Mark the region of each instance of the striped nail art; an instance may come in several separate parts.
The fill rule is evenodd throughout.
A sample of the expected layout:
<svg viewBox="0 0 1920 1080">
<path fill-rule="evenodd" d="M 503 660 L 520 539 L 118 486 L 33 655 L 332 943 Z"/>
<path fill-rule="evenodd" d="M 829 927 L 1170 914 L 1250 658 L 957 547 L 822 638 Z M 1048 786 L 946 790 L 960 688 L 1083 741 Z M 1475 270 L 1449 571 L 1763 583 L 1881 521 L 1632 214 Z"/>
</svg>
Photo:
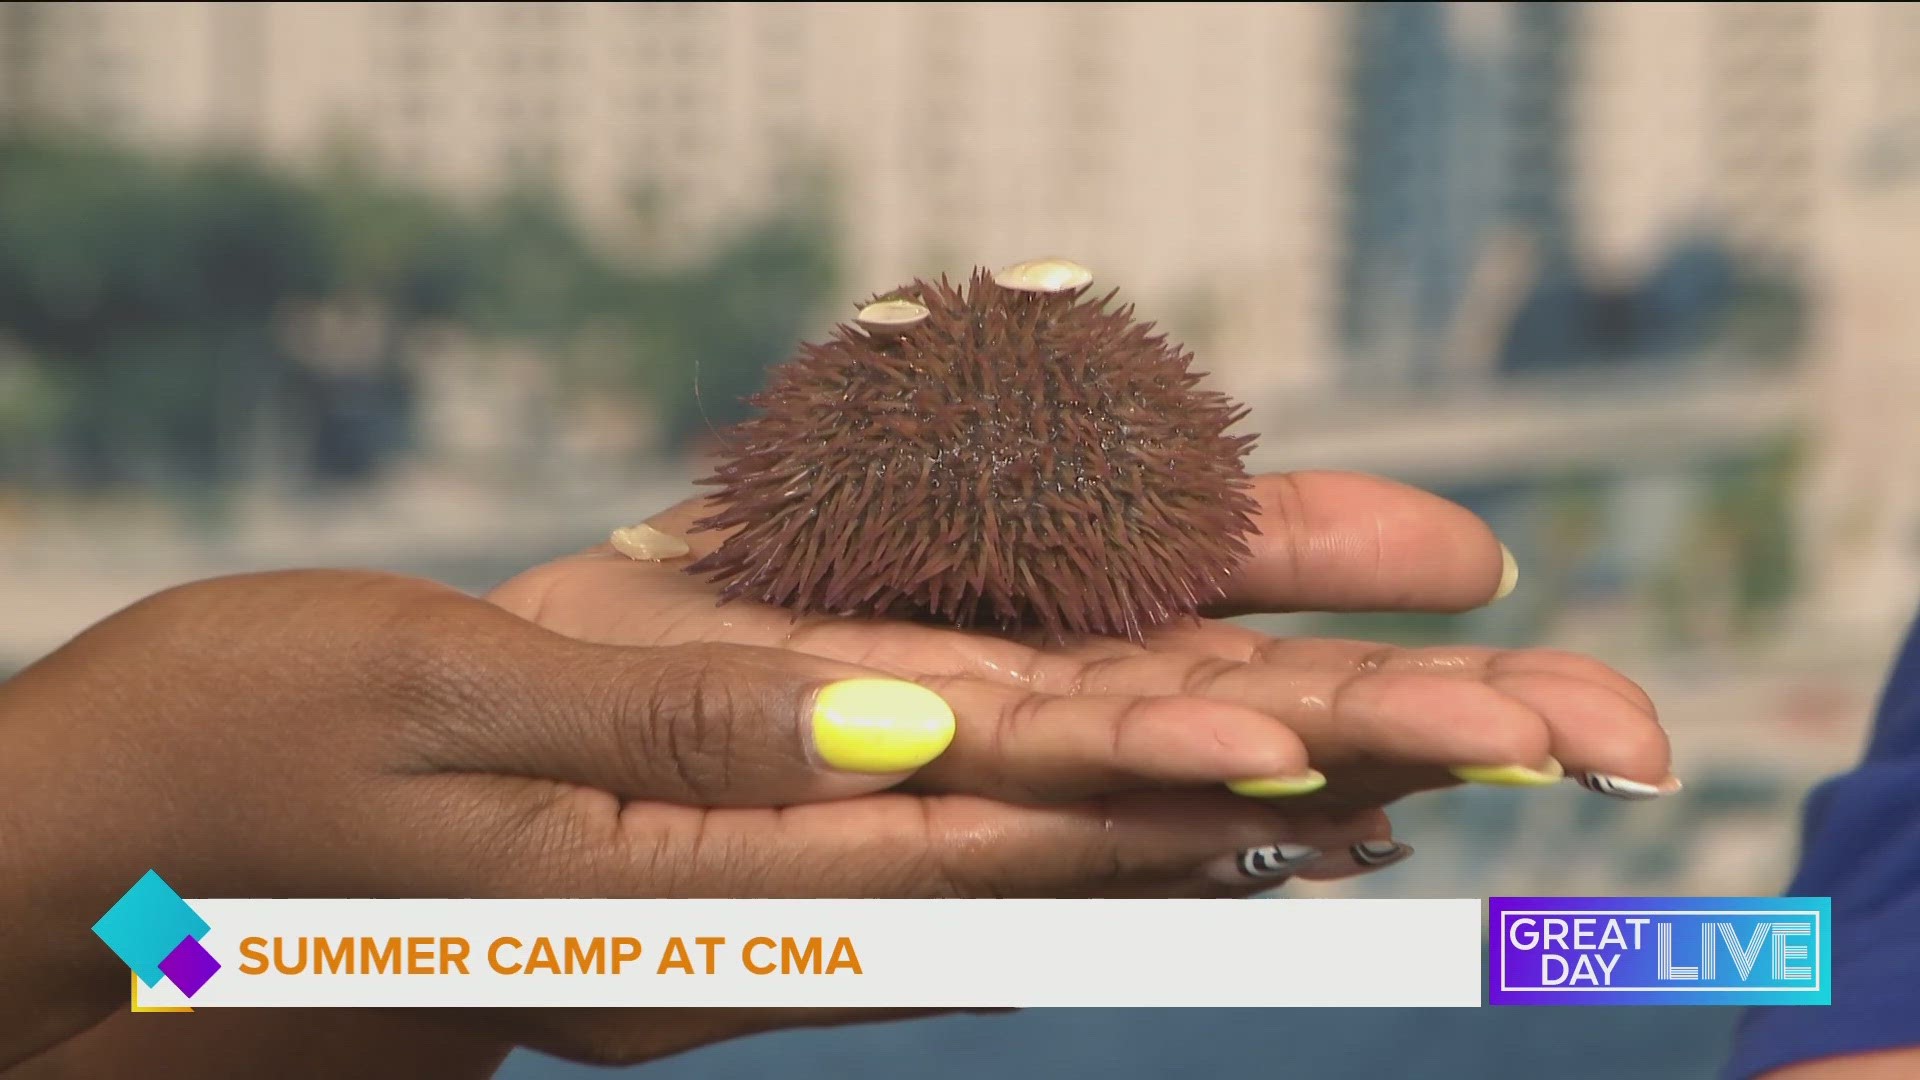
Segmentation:
<svg viewBox="0 0 1920 1080">
<path fill-rule="evenodd" d="M 1649 784 L 1606 774 L 1587 772 L 1573 777 L 1580 786 L 1600 794 L 1619 799 L 1633 801 L 1643 801 L 1678 792 L 1683 786 L 1677 778 L 1671 778 L 1659 785 Z"/>
<path fill-rule="evenodd" d="M 1405 860 L 1413 854 L 1413 849 L 1409 844 L 1386 840 L 1356 842 L 1349 850 L 1351 858 L 1368 872 L 1378 870 Z"/>
<path fill-rule="evenodd" d="M 1250 879 L 1267 879 L 1287 876 L 1318 860 L 1322 854 L 1319 850 L 1305 845 L 1279 844 L 1248 849 L 1240 853 L 1236 864 L 1241 874 Z"/>
</svg>

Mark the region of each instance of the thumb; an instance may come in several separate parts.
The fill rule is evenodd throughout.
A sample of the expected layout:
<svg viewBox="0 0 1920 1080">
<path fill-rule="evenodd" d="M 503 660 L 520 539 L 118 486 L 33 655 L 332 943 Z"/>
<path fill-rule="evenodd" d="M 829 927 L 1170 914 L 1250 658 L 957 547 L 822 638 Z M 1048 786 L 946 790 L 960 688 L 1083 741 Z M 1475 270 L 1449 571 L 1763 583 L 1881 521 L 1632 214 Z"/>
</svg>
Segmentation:
<svg viewBox="0 0 1920 1080">
<path fill-rule="evenodd" d="M 521 654 L 515 686 L 526 708 L 502 708 L 490 716 L 479 739 L 463 738 L 474 769 L 567 781 L 633 798 L 704 806 L 779 805 L 844 798 L 893 787 L 942 754 L 955 737 L 954 710 L 933 690 L 851 665 L 769 648 L 704 643 L 652 648 L 633 648 L 550 641 L 551 650 L 529 670 L 533 655 Z"/>
</svg>

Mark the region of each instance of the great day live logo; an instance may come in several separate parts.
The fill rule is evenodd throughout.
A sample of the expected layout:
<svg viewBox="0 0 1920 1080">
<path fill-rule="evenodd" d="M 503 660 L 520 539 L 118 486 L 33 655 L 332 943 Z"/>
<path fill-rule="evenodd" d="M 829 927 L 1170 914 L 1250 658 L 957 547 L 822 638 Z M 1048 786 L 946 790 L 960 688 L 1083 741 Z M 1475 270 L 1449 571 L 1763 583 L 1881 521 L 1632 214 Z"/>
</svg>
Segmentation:
<svg viewBox="0 0 1920 1080">
<path fill-rule="evenodd" d="M 1831 919 L 1829 898 L 1736 898 L 1496 897 L 1489 900 L 1489 992 L 1492 1005 L 1828 1005 L 1831 1000 Z"/>
</svg>

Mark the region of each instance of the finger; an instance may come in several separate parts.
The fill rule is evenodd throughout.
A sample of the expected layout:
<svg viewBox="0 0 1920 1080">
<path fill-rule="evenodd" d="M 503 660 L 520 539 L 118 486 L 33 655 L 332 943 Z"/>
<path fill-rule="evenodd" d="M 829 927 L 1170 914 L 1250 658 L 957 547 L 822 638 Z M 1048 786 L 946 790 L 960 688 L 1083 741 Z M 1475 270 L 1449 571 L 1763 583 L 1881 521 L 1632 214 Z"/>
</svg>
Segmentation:
<svg viewBox="0 0 1920 1080">
<path fill-rule="evenodd" d="M 1307 750 L 1294 733 L 1261 712 L 1231 703 L 1195 697 L 1056 696 L 974 679 L 924 679 L 964 718 L 948 751 L 913 777 L 909 785 L 915 791 L 965 793 L 1029 803 L 1057 803 L 1148 787 L 1241 780 L 1245 778 L 1285 778 L 1306 791 L 1325 781 L 1309 767 Z"/>
<path fill-rule="evenodd" d="M 463 826 L 481 837 L 465 860 L 434 859 L 454 888 L 479 889 L 474 895 L 953 898 L 1172 895 L 1170 890 L 1212 880 L 1220 862 L 1251 848 L 1297 843 L 1329 855 L 1377 834 L 1381 819 L 1375 814 L 1289 812 L 1265 803 L 1210 791 L 1140 794 L 1045 807 L 1024 807 L 971 796 L 914 796 L 893 792 L 789 808 L 706 808 L 622 801 L 603 792 L 575 788 L 560 792 L 537 781 L 465 776 L 441 780 L 458 790 L 419 789 L 422 797 L 482 806 Z M 1249 881 L 1247 893 L 1269 886 Z"/>
<path fill-rule="evenodd" d="M 1515 567 L 1488 525 L 1462 506 L 1405 484 L 1363 474 L 1325 470 L 1255 476 L 1249 493 L 1259 505 L 1251 559 L 1238 568 L 1216 613 L 1227 614 L 1288 610 L 1457 611 L 1483 606 L 1512 584 Z M 694 498 L 645 519 L 648 525 L 686 541 L 695 559 L 718 547 L 726 533 L 690 531 L 695 523 L 715 510 L 712 498 Z"/>
<path fill-rule="evenodd" d="M 1214 895 L 1244 895 L 1276 889 L 1291 880 L 1326 881 L 1345 879 L 1375 872 L 1412 856 L 1412 846 L 1394 841 L 1390 819 L 1375 807 L 1362 807 L 1354 810 L 1302 814 L 1302 833 L 1293 843 L 1244 849 L 1230 858 L 1209 863 L 1207 877 L 1215 888 Z"/>
<path fill-rule="evenodd" d="M 1444 766 L 1494 762 L 1545 762 L 1551 745 L 1545 720 L 1534 708 L 1480 681 L 1418 671 L 1385 670 L 1370 664 L 1295 667 L 1170 654 L 1146 653 L 1088 665 L 1083 685 L 1089 694 L 1126 694 L 1147 686 L 1183 684 L 1199 695 L 1255 708 L 1299 735 L 1317 769 L 1388 763 Z"/>
<path fill-rule="evenodd" d="M 1553 672 L 1521 670 L 1495 673 L 1488 684 L 1539 711 L 1548 721 L 1552 754 L 1568 775 L 1593 790 L 1625 799 L 1644 799 L 1678 790 L 1680 782 L 1674 778 L 1670 743 L 1664 730 L 1645 716 L 1620 710 L 1616 694 L 1591 682 Z"/>
<path fill-rule="evenodd" d="M 1645 784 L 1663 784 L 1670 762 L 1657 720 L 1623 695 L 1587 680 L 1558 674 L 1498 671 L 1497 661 L 1480 677 L 1434 673 L 1426 658 L 1376 646 L 1316 643 L 1303 647 L 1309 655 L 1300 663 L 1248 663 L 1192 654 L 1144 653 L 1087 664 L 1081 683 L 1089 693 L 1132 693 L 1149 686 L 1184 685 L 1199 695 L 1258 708 L 1298 733 L 1317 769 L 1381 764 L 1516 770 L 1487 782 L 1554 782 L 1562 770 L 1623 777 Z M 1551 655 L 1535 662 L 1554 664 Z"/>
<path fill-rule="evenodd" d="M 1170 783 L 1285 777 L 1307 786 L 1318 781 L 1295 734 L 1250 708 L 1207 699 L 1052 695 L 971 679 L 939 678 L 917 683 L 789 650 L 707 644 L 644 649 L 583 646 L 542 634 L 540 646 L 476 665 L 510 688 L 485 692 L 489 718 L 463 727 L 454 768 L 563 780 L 636 798 L 705 806 L 780 805 L 848 797 L 892 787 L 923 769 L 915 789 L 1053 802 Z"/>
<path fill-rule="evenodd" d="M 1412 487 L 1364 474 L 1310 471 L 1256 476 L 1250 493 L 1258 503 L 1257 534 L 1248 541 L 1254 554 L 1229 579 L 1228 594 L 1210 614 L 1222 615 L 1299 610 L 1338 611 L 1458 611 L 1481 607 L 1511 589 L 1518 574 L 1510 556 L 1484 521 L 1457 504 Z"/>
<path fill-rule="evenodd" d="M 1508 673 L 1525 671 L 1558 674 L 1588 680 L 1615 692 L 1649 715 L 1657 715 L 1653 700 L 1634 680 L 1596 659 L 1569 652 L 1544 648 L 1502 649 L 1484 646 L 1454 645 L 1420 648 L 1399 648 L 1366 641 L 1320 638 L 1278 638 L 1235 623 L 1208 621 L 1195 626 L 1168 628 L 1149 635 L 1146 642 L 1148 651 L 1191 653 L 1223 659 L 1304 667 L 1348 668 L 1360 662 L 1395 670 L 1420 671 L 1480 678 L 1493 671 Z M 1124 654 L 1103 641 L 1081 647 L 1089 658 Z"/>
<path fill-rule="evenodd" d="M 1412 857 L 1413 846 L 1395 840 L 1389 818 L 1374 804 L 1341 808 L 1328 804 L 1307 812 L 1298 804 L 1289 804 L 1289 815 L 1298 823 L 1299 831 L 1291 842 L 1253 847 L 1209 861 L 1198 878 L 1147 879 L 1137 884 L 1116 886 L 1108 895 L 1133 898 L 1187 897 L 1196 898 L 1240 898 L 1278 891 L 1294 881 L 1335 881 L 1374 873 Z"/>
<path fill-rule="evenodd" d="M 783 824 L 822 877 L 822 896 L 857 896 L 874 887 L 873 872 L 881 863 L 900 860 L 877 895 L 915 897 L 1050 897 L 1169 896 L 1197 886 L 1221 895 L 1249 895 L 1272 888 L 1287 876 L 1339 878 L 1357 872 L 1353 846 L 1392 837 L 1386 815 L 1371 809 L 1355 812 L 1298 812 L 1207 791 L 1115 797 L 1044 809 L 1021 808 L 964 796 L 928 798 L 918 822 L 902 818 L 885 824 L 860 804 L 823 804 L 785 810 Z M 714 867 L 737 867 L 744 848 L 781 850 L 783 830 L 769 832 L 731 813 L 710 815 L 700 828 Z"/>
<path fill-rule="evenodd" d="M 955 736 L 956 714 L 937 692 L 857 666 L 783 650 L 713 643 L 640 649 L 585 644 L 528 628 L 497 655 L 480 649 L 465 657 L 465 666 L 479 673 L 474 695 L 487 704 L 444 726 L 439 769 L 538 777 L 602 789 L 622 796 L 706 806 L 769 805 L 850 797 L 893 786 L 944 752 Z"/>
<path fill-rule="evenodd" d="M 784 825 L 829 881 L 821 895 L 862 895 L 875 886 L 873 871 L 882 861 L 898 860 L 895 873 L 879 883 L 883 895 L 977 897 L 1061 897 L 1157 895 L 1196 881 L 1229 885 L 1245 894 L 1272 887 L 1271 879 L 1242 874 L 1236 864 L 1248 849 L 1294 848 L 1291 873 L 1302 874 L 1322 858 L 1340 859 L 1349 846 L 1379 836 L 1385 815 L 1288 813 L 1266 804 L 1206 791 L 1114 797 L 1043 809 L 1023 808 L 966 796 L 928 797 L 916 821 L 903 816 L 886 826 L 856 803 L 820 804 L 786 811 Z M 735 866 L 742 846 L 768 844 L 768 836 L 748 820 L 714 815 L 705 822 L 705 842 L 713 846 L 719 866 Z"/>
<path fill-rule="evenodd" d="M 1222 660 L 1246 659 L 1250 664 L 1297 671 L 1422 673 L 1482 681 L 1536 711 L 1548 726 L 1550 753 L 1566 772 L 1590 788 L 1625 798 L 1646 798 L 1676 790 L 1668 739 L 1659 723 L 1652 699 L 1633 680 L 1592 658 L 1550 649 L 1505 650 L 1467 646 L 1401 649 L 1366 642 L 1304 639 L 1276 639 L 1224 623 L 1185 631 L 1170 631 L 1149 643 L 1154 649 Z"/>
</svg>

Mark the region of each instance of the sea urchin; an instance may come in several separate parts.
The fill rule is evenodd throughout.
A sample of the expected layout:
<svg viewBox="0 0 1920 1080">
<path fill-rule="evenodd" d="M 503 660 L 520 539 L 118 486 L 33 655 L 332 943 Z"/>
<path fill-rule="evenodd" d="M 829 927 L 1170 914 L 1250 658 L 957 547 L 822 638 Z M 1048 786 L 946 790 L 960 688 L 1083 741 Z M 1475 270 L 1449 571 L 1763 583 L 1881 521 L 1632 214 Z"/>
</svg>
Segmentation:
<svg viewBox="0 0 1920 1080">
<path fill-rule="evenodd" d="M 874 299 L 858 317 L 772 372 L 767 389 L 749 400 L 761 413 L 738 427 L 730 456 L 704 483 L 719 487 L 718 509 L 695 529 L 732 531 L 719 548 L 687 568 L 721 585 L 721 600 L 752 599 L 806 613 L 924 618 L 959 626 L 1038 627 L 1055 640 L 1080 632 L 1140 639 L 1144 629 L 1189 616 L 1220 595 L 1254 525 L 1243 459 L 1254 438 L 1225 433 L 1246 413 L 1219 393 L 1198 389 L 1191 355 L 1108 295 L 1090 299 L 1086 271 L 1061 260 L 1042 260 L 990 274 L 977 269 L 964 286 L 922 280 Z"/>
</svg>

